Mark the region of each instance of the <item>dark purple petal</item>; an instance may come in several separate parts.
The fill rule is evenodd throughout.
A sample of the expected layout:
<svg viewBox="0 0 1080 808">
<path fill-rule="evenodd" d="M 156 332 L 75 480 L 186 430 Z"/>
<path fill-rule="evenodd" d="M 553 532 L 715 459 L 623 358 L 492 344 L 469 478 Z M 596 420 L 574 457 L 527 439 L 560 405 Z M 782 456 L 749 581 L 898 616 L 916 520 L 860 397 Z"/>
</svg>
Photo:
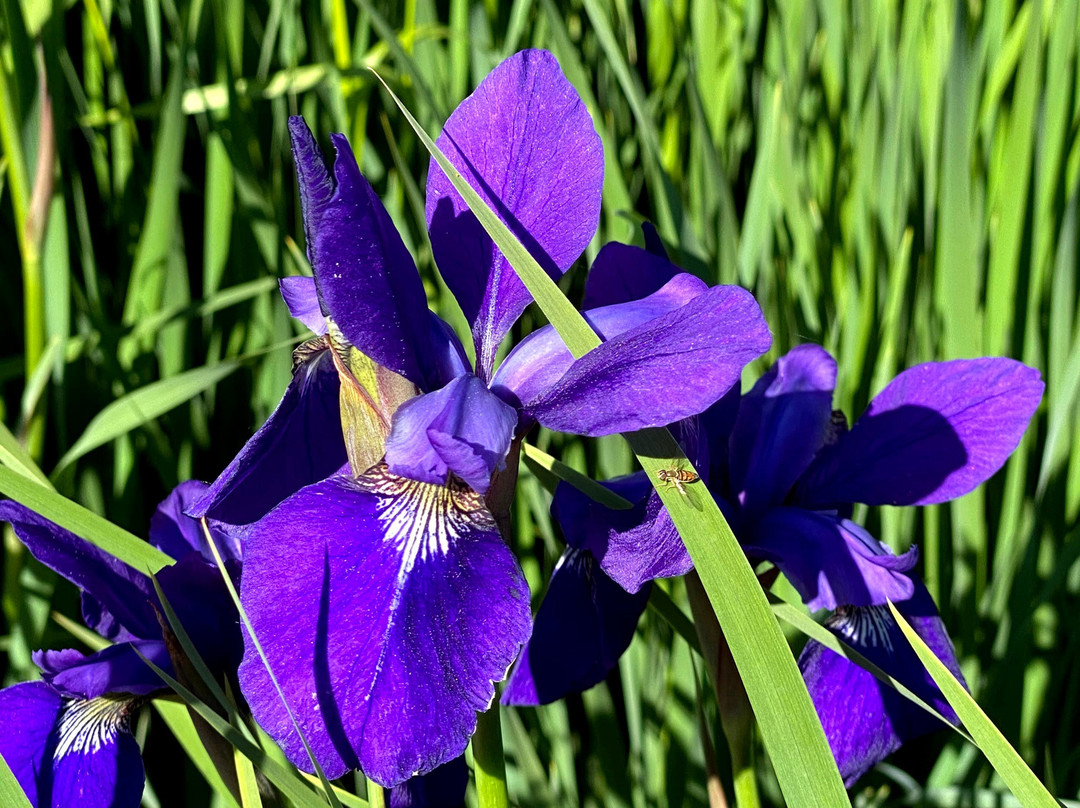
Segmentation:
<svg viewBox="0 0 1080 808">
<path fill-rule="evenodd" d="M 665 257 L 631 245 L 609 242 L 602 247 L 589 271 L 582 308 L 588 309 L 639 300 L 655 293 L 681 271 Z"/>
<path fill-rule="evenodd" d="M 603 172 L 603 147 L 588 112 L 550 52 L 529 49 L 511 56 L 494 69 L 448 119 L 436 144 L 553 279 L 562 275 L 579 256 L 595 232 L 599 218 Z M 433 158 L 429 166 L 426 213 L 434 256 L 443 277 L 472 325 L 479 376 L 488 380 L 499 343 L 532 298 Z"/>
<path fill-rule="evenodd" d="M 51 787 L 53 806 L 78 806 L 82 808 L 136 808 L 140 804 L 145 778 L 140 749 L 130 730 L 130 721 L 133 704 L 130 700 L 103 697 L 91 700 L 66 700 L 57 724 L 57 741 L 52 760 Z"/>
<path fill-rule="evenodd" d="M 191 480 L 179 484 L 164 501 L 160 503 L 151 518 L 149 534 L 150 543 L 175 559 L 180 559 L 192 551 L 199 553 L 206 561 L 213 562 L 214 557 L 200 522 L 185 513 L 207 493 L 208 486 L 201 481 Z M 224 560 L 238 560 L 241 556 L 240 538 L 223 525 L 210 521 L 208 527 L 217 549 Z"/>
<path fill-rule="evenodd" d="M 55 651 L 38 651 L 33 654 L 33 660 L 42 671 L 44 680 L 63 695 L 83 699 L 91 699 L 109 693 L 122 693 L 144 695 L 161 689 L 165 686 L 159 676 L 145 663 L 140 654 L 170 674 L 172 666 L 163 640 L 141 640 L 136 642 L 115 644 L 89 655 L 70 649 Z"/>
<path fill-rule="evenodd" d="M 869 769 L 908 741 L 943 727 L 942 722 L 847 659 L 811 640 L 800 655 L 799 665 L 846 785 L 850 787 Z M 835 634 L 888 674 L 893 676 L 952 723 L 957 723 L 957 717 L 927 673 L 885 606 L 841 609 L 826 623 Z M 926 591 L 919 583 L 915 598 L 898 606 L 917 633 L 960 681 L 964 682 L 951 641 Z"/>
<path fill-rule="evenodd" d="M 686 548 L 646 474 L 642 472 L 602 484 L 635 504 L 633 509 L 616 511 L 599 504 L 568 484 L 562 483 L 557 487 L 551 510 L 570 547 L 589 550 L 598 560 L 603 571 L 629 593 L 636 593 L 652 579 L 686 574 L 693 566 Z"/>
<path fill-rule="evenodd" d="M 549 389 L 564 375 L 575 361 L 556 331 L 549 325 L 535 331 L 519 343 L 501 364 L 492 380 L 492 388 L 515 404 L 534 400 Z M 584 317 L 598 335 L 608 340 L 680 308 L 707 290 L 707 286 L 693 275 L 681 274 L 649 297 L 633 302 L 598 308 L 583 312 Z"/>
<path fill-rule="evenodd" d="M 378 196 L 360 172 L 351 148 L 343 135 L 331 135 L 338 156 L 334 164 L 335 192 L 324 208 L 314 235 L 315 252 L 313 266 L 318 291 L 326 311 L 352 345 L 381 365 L 405 377 L 426 391 L 439 386 L 432 360 L 437 333 L 429 316 L 424 289 L 412 258 Z"/>
<path fill-rule="evenodd" d="M 204 496 L 186 512 L 194 518 L 207 516 L 227 524 L 242 525 L 255 521 L 283 500 L 304 486 L 326 478 L 347 463 L 339 404 L 339 377 L 329 350 L 322 350 L 294 370 L 293 378 L 277 408 L 210 487 Z"/>
<path fill-rule="evenodd" d="M 426 774 L 411 778 L 403 783 L 393 787 L 389 796 L 389 808 L 459 808 L 464 805 L 469 772 L 463 755 Z"/>
<path fill-rule="evenodd" d="M 121 627 L 132 635 L 145 638 L 160 636 L 160 629 L 150 603 L 155 596 L 149 579 L 109 554 L 14 501 L 0 501 L 0 521 L 10 522 L 19 538 L 36 559 L 94 597 L 96 601 L 90 615 L 98 618 L 90 627 L 103 631 L 109 639 L 119 636 Z"/>
<path fill-rule="evenodd" d="M 332 779 L 350 768 L 360 768 L 373 780 L 388 787 L 429 771 L 463 753 L 475 726 L 476 712 L 486 709 L 494 696 L 493 680 L 501 680 L 531 629 L 528 588 L 515 559 L 504 544 L 480 496 L 461 486 L 435 486 L 394 477 L 381 464 L 357 480 L 336 476 L 301 491 L 255 524 L 247 540 L 241 598 L 274 672 L 320 764 Z M 242 689 L 256 718 L 298 767 L 311 771 L 305 751 L 255 649 L 247 642 L 239 674 Z"/>
<path fill-rule="evenodd" d="M 306 276 L 292 276 L 279 279 L 279 289 L 292 317 L 296 318 L 316 334 L 321 335 L 326 333 L 328 329 L 326 318 L 322 313 L 314 279 Z"/>
<path fill-rule="evenodd" d="M 756 301 L 748 291 L 730 285 L 710 288 L 680 308 L 608 340 L 575 362 L 560 380 L 534 400 L 524 402 L 526 411 L 548 429 L 590 436 L 596 436 L 660 426 L 704 412 L 738 382 L 743 366 L 769 349 L 771 337 Z"/>
<path fill-rule="evenodd" d="M 752 514 L 763 508 L 782 503 L 793 485 L 823 445 L 830 420 L 832 396 L 836 380 L 836 362 L 822 347 L 802 344 L 779 359 L 742 399 L 730 442 L 731 490 L 738 493 L 743 510 Z"/>
<path fill-rule="evenodd" d="M 721 399 L 698 417 L 699 427 L 704 433 L 708 446 L 707 454 L 709 463 L 707 473 L 703 465 L 694 460 L 694 466 L 699 470 L 711 489 L 715 491 L 730 491 L 729 442 L 741 401 L 741 393 L 738 385 L 734 385 Z"/>
<path fill-rule="evenodd" d="M 773 562 L 800 593 L 811 610 L 832 609 L 842 605 L 862 606 L 881 605 L 888 600 L 898 602 L 910 599 L 914 591 L 914 581 L 907 573 L 917 561 L 917 548 L 913 547 L 899 557 L 860 526 L 847 519 L 841 520 L 832 515 L 793 508 L 778 508 L 769 512 L 753 526 L 752 533 L 744 543 L 745 552 Z"/>
<path fill-rule="evenodd" d="M 492 393 L 477 376 L 468 374 L 459 377 L 442 389 L 413 398 L 401 405 L 394 417 L 391 432 L 386 443 L 386 461 L 391 473 L 418 481 L 442 485 L 451 471 L 481 494 L 487 492 L 493 472 L 503 467 L 518 420 L 517 412 Z"/>
<path fill-rule="evenodd" d="M 872 402 L 865 413 L 831 451 L 822 452 L 800 487 L 800 500 L 813 505 L 859 502 L 870 504 L 915 505 L 940 503 L 966 494 L 994 474 L 1017 446 L 1045 389 L 1037 370 L 1005 357 L 923 364 L 900 373 Z"/>
<path fill-rule="evenodd" d="M 0 734 L 0 754 L 8 765 L 32 804 L 37 808 L 51 808 L 50 794 L 51 790 L 51 761 L 56 742 L 54 729 L 63 705 L 61 696 L 43 682 L 27 682 L 0 690 L 0 721 L 5 729 Z M 39 789 L 39 780 L 44 787 Z"/>
<path fill-rule="evenodd" d="M 550 703 L 571 693 L 587 690 L 603 680 L 616 665 L 633 638 L 637 622 L 647 603 L 651 588 L 648 584 L 634 594 L 629 594 L 606 575 L 589 551 L 568 548 L 558 562 L 536 617 L 532 635 L 515 665 L 501 699 L 504 704 L 533 706 Z"/>
<path fill-rule="evenodd" d="M 142 762 L 138 746 L 130 732 L 131 700 L 104 697 L 90 700 L 64 698 L 44 682 L 23 683 L 0 691 L 0 718 L 5 730 L 0 736 L 0 751 L 33 805 L 43 808 L 65 808 L 70 805 L 85 808 L 137 808 L 141 800 L 144 781 Z"/>
<path fill-rule="evenodd" d="M 303 118 L 299 116 L 291 116 L 288 121 L 292 146 L 292 150 L 297 173 L 308 253 L 312 265 L 316 265 L 315 240 L 321 218 L 334 192 L 334 183 L 330 176 L 323 154 Z"/>
</svg>

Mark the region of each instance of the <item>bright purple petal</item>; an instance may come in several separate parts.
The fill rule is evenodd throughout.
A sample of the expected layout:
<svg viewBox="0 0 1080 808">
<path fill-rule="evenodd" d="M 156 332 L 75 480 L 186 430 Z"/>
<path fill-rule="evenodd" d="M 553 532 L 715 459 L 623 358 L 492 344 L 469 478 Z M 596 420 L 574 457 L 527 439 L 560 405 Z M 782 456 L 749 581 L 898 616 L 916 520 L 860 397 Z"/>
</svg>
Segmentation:
<svg viewBox="0 0 1080 808">
<path fill-rule="evenodd" d="M 486 709 L 494 695 L 493 681 L 502 678 L 531 629 L 528 588 L 515 559 L 504 544 L 480 496 L 461 486 L 435 486 L 394 477 L 381 464 L 360 478 L 334 477 L 299 492 L 254 525 L 247 540 L 241 598 L 276 676 L 320 764 L 332 779 L 350 768 L 360 768 L 373 780 L 388 787 L 430 770 L 462 754 L 475 727 L 477 711 Z M 241 686 L 255 716 L 296 765 L 311 771 L 304 749 L 256 651 L 248 641 L 239 674 Z"/>
<path fill-rule="evenodd" d="M 532 635 L 515 665 L 501 699 L 504 704 L 533 706 L 553 702 L 571 693 L 587 690 L 603 680 L 616 665 L 633 638 L 637 623 L 648 601 L 651 586 L 645 585 L 635 594 L 629 594 L 605 574 L 589 551 L 568 548 L 557 564 L 536 617 Z"/>
<path fill-rule="evenodd" d="M 39 808 L 137 808 L 141 800 L 144 781 L 142 761 L 138 746 L 130 732 L 131 700 L 105 697 L 88 700 L 63 698 L 44 682 L 23 683 L 0 691 L 0 718 L 5 730 L 0 736 L 0 751 L 33 805 Z"/>
<path fill-rule="evenodd" d="M 411 778 L 403 783 L 393 787 L 389 797 L 390 808 L 461 808 L 464 804 L 469 772 L 463 755 L 426 774 Z"/>
<path fill-rule="evenodd" d="M 777 508 L 755 523 L 752 535 L 744 544 L 745 552 L 774 562 L 799 592 L 811 610 L 835 608 L 844 605 L 861 606 L 880 605 L 889 600 L 898 602 L 910 599 L 914 591 L 914 582 L 907 573 L 917 561 L 917 548 L 913 547 L 898 557 L 860 526 L 847 519 L 839 520 L 835 516 L 792 508 Z"/>
<path fill-rule="evenodd" d="M 535 400 L 554 385 L 574 363 L 573 357 L 556 331 L 549 325 L 530 334 L 513 349 L 497 370 L 491 382 L 492 388 L 516 405 Z M 650 322 L 684 306 L 709 288 L 700 279 L 688 274 L 681 274 L 646 299 L 584 311 L 583 316 L 598 335 L 607 340 Z"/>
<path fill-rule="evenodd" d="M 639 300 L 653 294 L 660 289 L 681 271 L 665 257 L 634 246 L 611 241 L 602 247 L 591 267 L 586 282 L 582 309 L 588 309 Z"/>
<path fill-rule="evenodd" d="M 799 665 L 846 785 L 850 787 L 867 771 L 907 741 L 944 727 L 942 722 L 842 656 L 811 640 L 800 655 Z M 826 623 L 835 634 L 888 674 L 893 676 L 953 724 L 957 717 L 927 673 L 885 606 L 841 609 Z M 950 639 L 925 589 L 919 584 L 920 592 L 909 602 L 899 606 L 906 619 L 940 659 L 960 681 L 964 682 Z"/>
<path fill-rule="evenodd" d="M 497 66 L 447 120 L 436 145 L 554 279 L 562 275 L 579 256 L 592 237 L 598 224 L 603 176 L 603 150 L 587 110 L 550 52 L 528 49 L 513 55 Z M 430 160 L 426 212 L 434 256 L 443 277 L 471 323 L 477 356 L 477 373 L 488 380 L 498 345 L 532 297 L 434 160 Z"/>
<path fill-rule="evenodd" d="M 151 518 L 149 534 L 149 543 L 178 560 L 194 550 L 209 562 L 213 562 L 214 557 L 200 522 L 185 513 L 207 493 L 208 486 L 200 481 L 191 480 L 180 483 L 158 507 Z M 228 530 L 226 526 L 210 521 L 207 526 L 216 547 L 224 560 L 238 560 L 242 554 L 239 537 Z"/>
<path fill-rule="evenodd" d="M 487 492 L 493 472 L 503 467 L 518 420 L 517 412 L 492 393 L 478 377 L 468 374 L 459 377 L 442 389 L 416 397 L 402 404 L 394 416 L 391 432 L 386 443 L 386 461 L 391 473 L 418 481 L 442 485 L 451 471 L 481 494 Z"/>
<path fill-rule="evenodd" d="M 44 680 L 63 695 L 84 699 L 92 699 L 110 692 L 143 695 L 162 689 L 164 685 L 161 679 L 145 662 L 143 656 L 167 672 L 173 671 L 164 640 L 143 640 L 135 642 L 114 644 L 87 656 L 74 649 L 38 651 L 33 654 L 33 660 L 42 671 Z"/>
<path fill-rule="evenodd" d="M 313 332 L 318 335 L 326 334 L 328 327 L 326 318 L 322 313 L 314 279 L 306 276 L 291 276 L 279 279 L 279 290 L 289 310 L 291 316 L 299 320 Z"/>
<path fill-rule="evenodd" d="M 62 697 L 44 682 L 27 682 L 0 690 L 0 721 L 5 729 L 0 734 L 0 754 L 8 765 L 32 804 L 37 808 L 50 808 L 51 774 L 51 761 L 56 742 L 54 729 L 63 705 Z M 39 781 L 44 788 L 39 789 Z"/>
<path fill-rule="evenodd" d="M 769 349 L 771 337 L 755 299 L 740 287 L 720 286 L 709 289 L 684 306 L 604 342 L 577 361 L 553 386 L 532 401 L 524 402 L 526 411 L 548 429 L 595 437 L 668 424 L 705 411 L 738 382 L 743 366 Z"/>
<path fill-rule="evenodd" d="M 793 485 L 823 445 L 830 420 L 832 396 L 836 379 L 836 362 L 824 349 L 814 345 L 801 345 L 779 359 L 742 399 L 730 442 L 731 490 L 738 492 L 743 510 L 753 513 L 762 508 L 782 503 Z"/>
<path fill-rule="evenodd" d="M 101 631 L 110 639 L 120 637 L 123 629 L 130 633 L 122 636 L 160 637 L 160 629 L 150 603 L 153 599 L 153 589 L 148 578 L 107 553 L 14 501 L 0 501 L 0 521 L 10 522 L 19 538 L 36 559 L 94 597 L 90 616 L 97 618 L 90 626 Z"/>
<path fill-rule="evenodd" d="M 1016 447 L 1041 399 L 1044 385 L 1037 370 L 1005 357 L 923 364 L 900 373 L 872 402 L 865 413 L 831 451 L 823 452 L 800 487 L 800 500 L 813 505 L 859 502 L 870 504 L 915 505 L 940 503 L 964 495 L 994 474 Z"/>
<path fill-rule="evenodd" d="M 277 408 L 210 487 L 204 496 L 186 512 L 193 517 L 207 516 L 227 524 L 242 525 L 255 521 L 283 500 L 304 486 L 324 479 L 339 469 L 347 462 L 339 404 L 339 377 L 329 349 L 324 349 L 296 368 L 291 382 Z"/>
<path fill-rule="evenodd" d="M 360 172 L 351 148 L 343 135 L 331 135 L 338 156 L 334 164 L 335 192 L 323 210 L 314 235 L 315 250 L 313 267 L 318 291 L 326 311 L 352 345 L 381 365 L 405 377 L 426 391 L 439 386 L 434 361 L 436 332 L 428 312 L 424 289 L 412 258 L 378 196 Z"/>
</svg>

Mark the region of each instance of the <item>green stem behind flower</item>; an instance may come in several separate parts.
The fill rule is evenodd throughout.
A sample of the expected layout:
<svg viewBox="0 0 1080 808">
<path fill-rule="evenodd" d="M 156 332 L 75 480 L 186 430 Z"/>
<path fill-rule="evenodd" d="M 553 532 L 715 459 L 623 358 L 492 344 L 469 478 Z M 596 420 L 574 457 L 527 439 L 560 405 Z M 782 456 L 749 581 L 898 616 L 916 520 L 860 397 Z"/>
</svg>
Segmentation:
<svg viewBox="0 0 1080 808">
<path fill-rule="evenodd" d="M 492 705 L 486 712 L 478 715 L 477 727 L 472 739 L 475 777 L 479 808 L 508 808 L 509 805 L 501 730 L 500 709 L 497 696 Z"/>
</svg>

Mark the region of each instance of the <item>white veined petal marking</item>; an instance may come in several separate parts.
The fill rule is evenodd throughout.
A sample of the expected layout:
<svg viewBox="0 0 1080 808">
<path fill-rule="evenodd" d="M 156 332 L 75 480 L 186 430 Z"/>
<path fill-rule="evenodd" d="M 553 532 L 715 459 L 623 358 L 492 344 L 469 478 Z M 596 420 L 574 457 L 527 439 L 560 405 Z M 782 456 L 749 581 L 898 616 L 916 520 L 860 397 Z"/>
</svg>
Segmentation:
<svg viewBox="0 0 1080 808">
<path fill-rule="evenodd" d="M 389 473 L 385 463 L 379 463 L 356 480 L 357 488 L 378 496 L 377 512 L 387 540 L 393 542 L 402 555 L 402 565 L 398 577 L 403 579 L 414 567 L 417 562 L 444 555 L 461 536 L 480 531 L 489 532 L 497 531 L 496 523 L 484 503 L 483 497 L 461 482 L 453 479 L 442 485 L 421 482 Z"/>
<path fill-rule="evenodd" d="M 69 754 L 96 754 L 104 746 L 113 742 L 120 731 L 129 732 L 131 714 L 137 700 L 129 696 L 106 695 L 90 699 L 74 699 L 66 700 L 58 721 L 58 731 L 59 739 L 53 756 L 56 761 Z"/>
<path fill-rule="evenodd" d="M 866 647 L 882 647 L 889 653 L 893 652 L 892 636 L 890 630 L 894 622 L 886 606 L 874 606 L 860 607 L 840 606 L 826 624 L 838 631 L 848 642 Z"/>
</svg>

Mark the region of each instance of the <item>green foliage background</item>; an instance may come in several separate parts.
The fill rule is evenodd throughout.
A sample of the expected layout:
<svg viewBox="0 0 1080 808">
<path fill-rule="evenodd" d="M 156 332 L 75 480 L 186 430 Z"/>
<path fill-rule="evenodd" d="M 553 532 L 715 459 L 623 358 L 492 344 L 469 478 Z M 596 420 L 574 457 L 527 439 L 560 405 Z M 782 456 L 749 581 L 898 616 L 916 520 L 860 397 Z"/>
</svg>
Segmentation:
<svg viewBox="0 0 1080 808">
<path fill-rule="evenodd" d="M 7 293 L 0 298 L 0 402 L 4 421 L 61 491 L 140 535 L 156 503 L 183 478 L 212 479 L 274 407 L 290 376 L 290 347 L 300 336 L 276 293 L 276 277 L 308 272 L 285 125 L 288 114 L 302 113 L 324 144 L 330 131 L 344 131 L 419 262 L 433 307 L 460 327 L 461 314 L 434 271 L 422 221 L 427 153 L 367 68 L 378 69 L 431 133 L 498 60 L 525 46 L 551 49 L 585 100 L 605 144 L 606 172 L 601 226 L 586 259 L 608 240 L 640 241 L 639 221 L 653 220 L 676 262 L 713 283 L 741 283 L 755 292 L 776 335 L 769 361 L 801 341 L 825 344 L 841 363 L 837 403 L 852 419 L 896 371 L 920 361 L 992 354 L 1015 356 L 1043 371 L 1047 396 L 1017 454 L 987 486 L 952 506 L 876 510 L 856 516 L 898 551 L 920 544 L 924 576 L 952 633 L 968 680 L 978 701 L 1054 793 L 1080 797 L 1080 630 L 1080 528 L 1080 317 L 1077 310 L 1080 184 L 1080 24 L 1077 0 L 869 3 L 832 1 L 584 0 L 345 2 L 174 0 L 56 2 L 0 0 L 0 137 L 0 264 Z M 706 802 L 697 694 L 705 693 L 705 723 L 717 727 L 701 661 L 651 609 L 616 677 L 566 704 L 503 713 L 512 800 L 522 805 L 692 805 Z M 945 731 L 896 755 L 854 790 L 855 805 L 982 805 L 1003 787 L 977 750 Z M 3 569 L 5 684 L 32 676 L 31 649 L 78 644 L 50 615 L 79 613 L 74 589 L 31 561 L 7 533 Z M 154 714 L 143 725 L 149 763 L 148 805 L 205 805 L 210 791 Z M 562 545 L 548 517 L 544 483 L 524 466 L 516 515 L 518 551 L 535 594 L 541 592 Z M 537 445 L 600 479 L 631 470 L 633 456 L 618 437 L 590 443 L 541 433 Z M 561 285 L 577 301 L 588 262 L 583 259 Z M 765 798 L 780 803 L 766 759 L 759 760 Z M 516 329 L 525 334 L 541 321 L 531 310 Z M 685 607 L 681 584 L 668 590 Z"/>
</svg>

